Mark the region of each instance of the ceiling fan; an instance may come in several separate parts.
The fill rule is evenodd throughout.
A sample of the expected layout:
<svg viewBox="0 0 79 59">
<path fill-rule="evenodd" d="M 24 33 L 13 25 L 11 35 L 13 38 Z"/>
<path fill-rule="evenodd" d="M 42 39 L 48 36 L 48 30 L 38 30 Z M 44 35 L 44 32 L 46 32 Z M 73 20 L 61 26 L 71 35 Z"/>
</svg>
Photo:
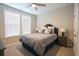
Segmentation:
<svg viewBox="0 0 79 59">
<path fill-rule="evenodd" d="M 38 6 L 42 6 L 43 7 L 47 5 L 40 3 L 33 3 L 27 6 L 28 7 L 32 7 L 37 11 L 38 10 Z"/>
</svg>

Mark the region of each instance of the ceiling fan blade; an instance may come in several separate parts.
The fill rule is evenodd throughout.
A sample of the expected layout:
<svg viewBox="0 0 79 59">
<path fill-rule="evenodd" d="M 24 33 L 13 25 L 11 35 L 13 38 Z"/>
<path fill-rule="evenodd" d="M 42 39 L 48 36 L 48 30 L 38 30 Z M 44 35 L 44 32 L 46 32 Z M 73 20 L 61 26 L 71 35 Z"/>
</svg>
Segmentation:
<svg viewBox="0 0 79 59">
<path fill-rule="evenodd" d="M 26 8 L 29 7 L 33 6 L 31 4 L 27 6 L 26 7 Z"/>
<path fill-rule="evenodd" d="M 36 7 L 34 7 L 37 12 L 38 8 Z"/>
<path fill-rule="evenodd" d="M 45 4 L 37 3 L 31 3 L 36 5 L 39 6 L 47 6 Z"/>
</svg>

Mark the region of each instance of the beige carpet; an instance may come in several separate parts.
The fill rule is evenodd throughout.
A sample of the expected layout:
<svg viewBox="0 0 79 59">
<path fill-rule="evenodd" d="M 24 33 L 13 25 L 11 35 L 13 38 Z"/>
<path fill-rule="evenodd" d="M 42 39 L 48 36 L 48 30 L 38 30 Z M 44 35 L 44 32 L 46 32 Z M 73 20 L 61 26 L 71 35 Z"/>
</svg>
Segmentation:
<svg viewBox="0 0 79 59">
<path fill-rule="evenodd" d="M 5 54 L 4 52 L 5 56 L 33 56 L 29 51 L 23 48 L 21 44 L 18 44 L 13 46 L 7 47 L 5 50 Z M 74 56 L 73 48 L 69 48 L 56 45 L 50 49 L 45 55 L 46 56 Z"/>
</svg>

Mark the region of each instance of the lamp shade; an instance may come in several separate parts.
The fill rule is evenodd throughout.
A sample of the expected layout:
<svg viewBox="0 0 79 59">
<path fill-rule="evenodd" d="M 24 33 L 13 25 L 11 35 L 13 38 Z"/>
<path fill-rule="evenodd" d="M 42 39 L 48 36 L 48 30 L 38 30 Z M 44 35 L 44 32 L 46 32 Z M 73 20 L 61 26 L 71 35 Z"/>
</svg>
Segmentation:
<svg viewBox="0 0 79 59">
<path fill-rule="evenodd" d="M 61 30 L 60 28 L 61 32 L 65 32 L 65 28 L 61 28 Z"/>
</svg>

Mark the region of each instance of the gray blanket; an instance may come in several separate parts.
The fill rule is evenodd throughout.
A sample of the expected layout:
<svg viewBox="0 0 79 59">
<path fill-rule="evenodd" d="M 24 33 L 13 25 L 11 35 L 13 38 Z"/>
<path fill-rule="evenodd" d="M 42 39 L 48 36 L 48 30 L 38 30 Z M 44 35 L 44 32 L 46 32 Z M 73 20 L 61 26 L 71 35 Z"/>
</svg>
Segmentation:
<svg viewBox="0 0 79 59">
<path fill-rule="evenodd" d="M 27 44 L 33 48 L 39 55 L 43 55 L 44 51 L 46 46 L 54 41 L 56 41 L 54 40 L 58 37 L 57 36 L 56 34 L 45 34 L 35 33 L 31 33 L 33 34 L 22 35 L 21 37 L 21 41 Z"/>
</svg>

